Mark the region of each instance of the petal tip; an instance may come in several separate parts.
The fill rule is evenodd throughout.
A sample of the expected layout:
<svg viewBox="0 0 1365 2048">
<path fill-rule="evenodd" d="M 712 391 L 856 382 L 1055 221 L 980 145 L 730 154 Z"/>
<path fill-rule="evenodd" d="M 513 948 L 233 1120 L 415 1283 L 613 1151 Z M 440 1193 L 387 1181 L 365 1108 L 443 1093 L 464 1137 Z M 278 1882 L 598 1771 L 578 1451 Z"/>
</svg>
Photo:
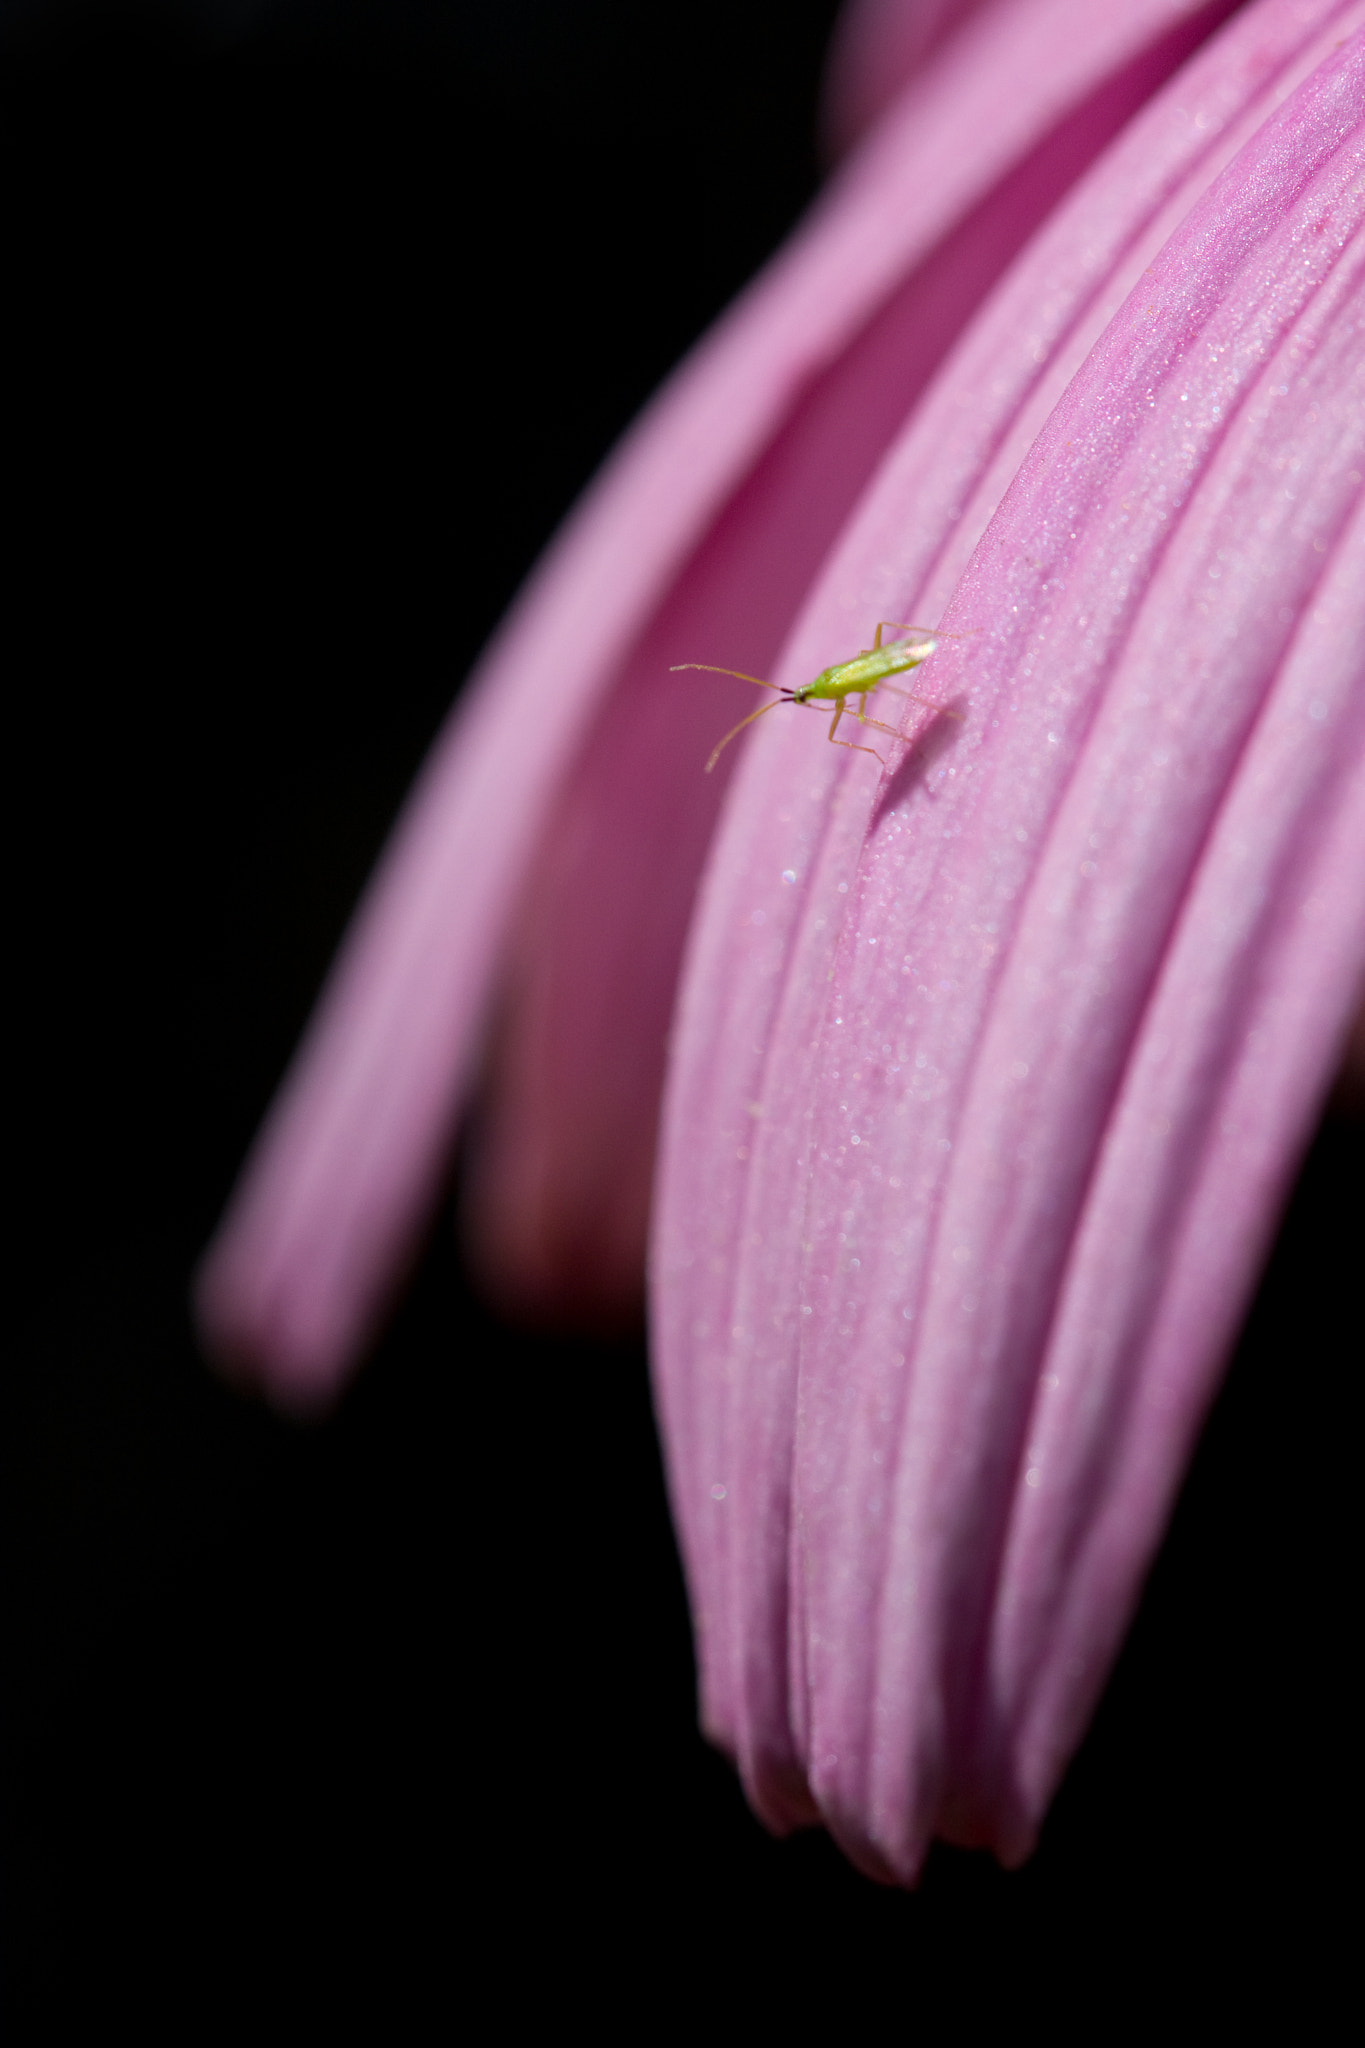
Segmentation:
<svg viewBox="0 0 1365 2048">
<path fill-rule="evenodd" d="M 211 1245 L 192 1278 L 190 1296 L 194 1324 L 204 1355 L 224 1379 L 241 1391 L 256 1393 L 279 1412 L 299 1421 L 317 1420 L 331 1410 L 355 1363 L 354 1347 L 308 1314 L 309 1303 L 286 1303 L 250 1281 L 230 1243 Z"/>
</svg>

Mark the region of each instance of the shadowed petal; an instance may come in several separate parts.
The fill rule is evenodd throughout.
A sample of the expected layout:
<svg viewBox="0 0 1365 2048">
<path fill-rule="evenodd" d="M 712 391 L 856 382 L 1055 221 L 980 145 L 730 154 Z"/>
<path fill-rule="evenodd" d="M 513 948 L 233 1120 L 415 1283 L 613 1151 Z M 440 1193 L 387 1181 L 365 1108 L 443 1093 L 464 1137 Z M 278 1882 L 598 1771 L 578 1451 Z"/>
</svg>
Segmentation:
<svg viewBox="0 0 1365 2048">
<path fill-rule="evenodd" d="M 826 64 L 822 127 L 831 156 L 843 153 L 889 109 L 907 80 L 983 4 L 980 0 L 896 0 L 853 0 L 840 11 Z"/>
</svg>

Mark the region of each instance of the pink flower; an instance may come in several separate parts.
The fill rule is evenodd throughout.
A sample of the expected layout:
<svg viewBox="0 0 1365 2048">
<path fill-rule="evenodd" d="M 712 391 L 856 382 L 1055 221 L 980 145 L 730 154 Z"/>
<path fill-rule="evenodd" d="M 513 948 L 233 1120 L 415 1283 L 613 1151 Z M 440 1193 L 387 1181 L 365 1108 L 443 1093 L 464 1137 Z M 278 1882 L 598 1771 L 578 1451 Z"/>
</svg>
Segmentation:
<svg viewBox="0 0 1365 2048">
<path fill-rule="evenodd" d="M 200 1281 L 211 1340 L 283 1402 L 325 1399 L 360 1352 L 423 1225 L 497 991 L 489 1115 L 474 1178 L 475 1233 L 492 1282 L 538 1311 L 609 1315 L 638 1284 L 666 1030 L 674 1017 L 653 1222 L 652 1313 L 658 1400 L 702 1657 L 704 1719 L 774 1828 L 822 1819 L 872 1874 L 911 1882 L 934 1834 L 1022 1859 L 1104 1681 L 1359 995 L 1365 960 L 1365 404 L 1365 1 L 1264 0 L 1241 11 L 1160 0 L 1005 0 L 973 11 L 916 73 L 797 238 L 672 382 L 618 454 L 518 605 L 413 798 Z M 714 660 L 793 686 L 864 644 L 881 618 L 941 621 L 951 633 L 915 680 L 960 723 L 910 703 L 886 773 L 785 709 L 755 728 L 725 792 L 699 765 L 753 693 L 668 666 Z M 844 44 L 854 84 L 886 9 Z"/>
</svg>

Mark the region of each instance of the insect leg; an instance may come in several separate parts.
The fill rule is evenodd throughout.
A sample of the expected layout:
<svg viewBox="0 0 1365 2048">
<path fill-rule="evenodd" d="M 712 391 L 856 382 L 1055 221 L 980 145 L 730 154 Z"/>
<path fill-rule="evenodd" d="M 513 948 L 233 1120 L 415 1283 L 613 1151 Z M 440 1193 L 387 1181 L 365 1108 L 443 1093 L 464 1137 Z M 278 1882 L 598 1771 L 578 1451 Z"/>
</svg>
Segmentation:
<svg viewBox="0 0 1365 2048">
<path fill-rule="evenodd" d="M 874 748 L 861 746 L 856 743 L 839 741 L 835 737 L 835 732 L 846 707 L 844 699 L 838 700 L 830 726 L 828 736 L 831 743 L 855 751 L 869 752 L 885 768 L 887 764 Z M 859 716 L 861 722 L 872 722 L 863 720 L 861 710 Z"/>
<path fill-rule="evenodd" d="M 963 722 L 963 715 L 933 701 L 921 698 L 914 693 L 901 689 L 883 680 L 878 683 L 877 688 L 888 690 L 924 707 L 933 709 L 959 722 Z"/>
<path fill-rule="evenodd" d="M 882 634 L 887 627 L 895 628 L 896 632 L 891 645 L 904 645 L 904 635 L 917 636 L 926 646 L 926 652 L 910 665 L 918 665 L 918 661 L 926 659 L 934 650 L 934 644 L 938 637 L 932 629 L 914 626 L 891 620 L 883 620 L 878 623 L 872 651 L 882 648 Z"/>
<path fill-rule="evenodd" d="M 903 737 L 898 730 L 882 722 L 868 717 L 866 713 L 867 696 L 873 693 L 869 691 L 859 695 L 859 705 L 857 716 L 860 724 L 872 727 L 885 732 L 896 738 Z"/>
<path fill-rule="evenodd" d="M 878 633 L 886 626 L 895 626 L 901 632 L 939 640 L 949 638 L 959 639 L 976 635 L 982 629 L 967 629 L 956 632 L 946 632 L 939 628 L 930 628 L 903 622 L 887 620 L 879 622 Z"/>
<path fill-rule="evenodd" d="M 884 722 L 865 716 L 865 696 L 861 701 L 864 708 L 860 709 L 858 715 L 860 723 L 886 733 L 896 739 L 904 741 L 907 735 Z M 898 690 L 894 692 L 906 697 L 911 701 L 942 712 L 962 723 L 961 716 L 927 700 L 914 697 L 908 692 Z M 877 687 L 893 687 L 880 683 Z"/>
<path fill-rule="evenodd" d="M 887 626 L 896 627 L 899 631 L 920 635 L 926 638 L 935 638 L 940 637 L 937 629 L 920 626 L 905 622 L 890 620 L 881 620 L 878 625 L 878 635 Z"/>
</svg>

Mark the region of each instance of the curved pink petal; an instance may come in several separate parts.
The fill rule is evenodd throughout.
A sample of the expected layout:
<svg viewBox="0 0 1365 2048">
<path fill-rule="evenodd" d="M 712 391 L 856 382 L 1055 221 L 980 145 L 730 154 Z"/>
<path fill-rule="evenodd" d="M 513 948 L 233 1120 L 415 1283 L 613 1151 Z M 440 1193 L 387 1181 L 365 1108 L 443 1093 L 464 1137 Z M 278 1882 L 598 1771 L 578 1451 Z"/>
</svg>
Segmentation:
<svg viewBox="0 0 1365 2048">
<path fill-rule="evenodd" d="M 660 1398 L 703 1651 L 704 1712 L 774 1825 L 822 1814 L 865 1868 L 911 1879 L 933 1831 L 1021 1854 L 1102 1678 L 1264 1241 L 1285 1171 L 1346 1022 L 1365 954 L 1365 871 L 1351 855 L 1354 729 L 1328 690 L 1337 791 L 1301 785 L 1298 806 L 1265 804 L 1257 744 L 1324 653 L 1295 655 L 1359 485 L 1355 233 L 1362 196 L 1360 9 L 1267 4 L 1238 19 L 1133 126 L 1021 259 L 948 363 L 832 559 L 775 678 L 795 683 L 864 641 L 877 616 L 938 619 L 973 633 L 920 670 L 926 692 L 969 711 L 965 731 L 915 713 L 910 750 L 881 790 L 872 763 L 835 754 L 796 716 L 757 734 L 731 796 L 692 943 L 669 1096 L 655 1271 Z M 1257 891 L 1229 854 L 1259 816 L 1275 904 L 1245 942 L 1261 964 L 1290 929 L 1313 861 L 1327 878 L 1323 965 L 1294 1028 L 1276 1023 L 1255 1076 L 1267 1110 L 1220 1259 L 1182 1251 L 1159 1331 L 1118 1327 L 1097 1394 L 1084 1335 L 1067 1354 L 1066 1400 L 1106 1410 L 1088 1439 L 1061 1406 L 1041 1462 L 1024 1462 L 1052 1331 L 1095 1312 L 1088 1276 L 1135 1258 L 1124 1167 L 1106 1184 L 1098 1163 L 1140 1070 L 1163 990 L 1195 1030 L 1187 978 Z M 1208 997 L 1204 1059 L 1257 1023 L 1258 968 Z M 1202 1140 L 1183 1185 L 1216 1216 L 1228 1189 Z M 1345 572 L 1332 630 L 1360 661 L 1362 608 Z M 1321 815 L 1326 850 L 1311 851 L 1305 817 Z M 1147 1384 L 1169 1422 L 1146 1423 Z"/>
<path fill-rule="evenodd" d="M 836 23 L 826 66 L 821 124 L 831 156 L 841 155 L 876 124 L 918 68 L 983 4 L 983 0 L 848 0 Z"/>
<path fill-rule="evenodd" d="M 734 665 L 762 674 L 771 662 L 809 579 L 882 444 L 986 280 L 1044 202 L 1207 24 L 1207 15 L 1169 27 L 1135 62 L 1126 44 L 1124 64 L 911 280 L 785 423 L 761 463 L 679 576 L 615 680 L 547 824 L 516 921 L 514 947 L 465 1187 L 467 1221 L 484 1275 L 518 1312 L 609 1322 L 639 1299 L 667 1029 L 691 902 L 715 818 L 718 785 L 698 785 L 693 764 L 748 702 L 695 684 L 685 713 L 660 682 L 677 651 L 724 644 Z M 1059 34 L 1070 20 L 1032 16 L 1030 50 L 1054 87 Z M 1000 18 L 985 49 L 998 90 Z"/>
<path fill-rule="evenodd" d="M 620 1199 L 621 1156 L 647 1162 L 667 1014 L 692 886 L 719 795 L 693 768 L 728 712 L 723 689 L 689 691 L 664 677 L 669 661 L 722 648 L 741 667 L 766 665 L 780 644 L 806 585 L 896 425 L 1002 265 L 1129 112 L 1228 8 L 1229 0 L 1134 0 L 1117 10 L 1083 0 L 997 0 L 928 64 L 795 242 L 736 307 L 623 445 L 499 635 L 466 702 L 423 772 L 199 1279 L 200 1313 L 211 1344 L 288 1401 L 325 1399 L 358 1354 L 410 1254 L 435 1195 L 515 905 L 525 896 L 536 931 L 499 1044 L 507 1127 L 490 1115 L 488 1182 L 528 1284 L 602 1254 L 610 1286 L 643 1233 L 643 1167 Z M 542 1067 L 546 1017 L 566 1024 L 548 1034 L 556 1068 Z M 621 1033 L 615 1043 L 594 1025 L 604 1005 Z M 520 1114 L 539 1085 L 549 1118 Z"/>
<path fill-rule="evenodd" d="M 1098 1151 L 1038 1376 L 993 1615 L 988 1679 L 991 1711 L 1008 1737 L 1000 1795 L 1025 1850 L 1105 1678 L 1181 1475 L 1362 983 L 1365 938 L 1365 517 L 1359 504 L 1314 586 L 1227 790 L 1183 901 Z M 1334 323 L 1350 357 L 1328 410 L 1354 431 L 1355 464 L 1361 465 L 1365 305 L 1358 258 L 1353 314 Z"/>
</svg>

